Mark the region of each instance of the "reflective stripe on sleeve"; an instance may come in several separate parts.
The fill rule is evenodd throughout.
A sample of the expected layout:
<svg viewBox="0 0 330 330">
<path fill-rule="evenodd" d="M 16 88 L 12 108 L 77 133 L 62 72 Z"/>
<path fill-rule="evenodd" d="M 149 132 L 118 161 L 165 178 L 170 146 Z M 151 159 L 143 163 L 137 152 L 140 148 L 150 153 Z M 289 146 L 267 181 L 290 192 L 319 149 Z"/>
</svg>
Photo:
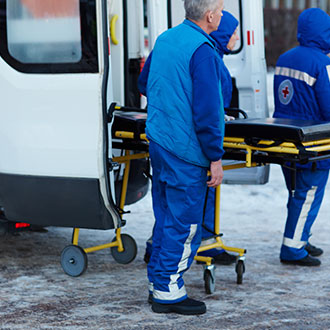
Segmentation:
<svg viewBox="0 0 330 330">
<path fill-rule="evenodd" d="M 306 83 L 310 86 L 312 86 L 315 84 L 316 80 L 316 79 L 305 72 L 285 67 L 276 67 L 275 70 L 275 75 L 280 75 L 288 77 L 302 81 Z"/>
</svg>

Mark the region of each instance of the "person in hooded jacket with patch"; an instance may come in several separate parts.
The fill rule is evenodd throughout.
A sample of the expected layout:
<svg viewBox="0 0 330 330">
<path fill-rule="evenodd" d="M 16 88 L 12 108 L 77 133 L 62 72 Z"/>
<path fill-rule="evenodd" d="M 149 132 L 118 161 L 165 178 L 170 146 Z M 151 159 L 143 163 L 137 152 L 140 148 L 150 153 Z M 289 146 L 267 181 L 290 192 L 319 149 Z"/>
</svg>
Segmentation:
<svg viewBox="0 0 330 330">
<path fill-rule="evenodd" d="M 224 108 L 228 108 L 230 105 L 232 97 L 232 81 L 230 73 L 223 60 L 224 55 L 230 54 L 234 48 L 236 43 L 239 39 L 237 31 L 239 22 L 233 15 L 226 11 L 222 11 L 223 15 L 218 29 L 210 34 L 215 43 L 216 49 L 219 56 L 218 59 L 218 68 L 221 84 L 221 89 Z M 209 188 L 207 199 L 206 211 L 204 217 L 204 221 L 202 229 L 202 245 L 207 245 L 214 242 L 213 238 L 207 239 L 214 234 L 215 195 L 215 188 Z M 236 261 L 236 256 L 228 253 L 224 250 L 219 248 L 205 251 L 197 254 L 203 256 L 213 257 L 215 263 L 221 265 L 230 265 Z M 146 62 L 144 68 L 139 78 L 139 88 L 142 94 L 145 94 L 145 87 L 147 83 L 147 73 L 149 69 L 152 57 L 152 52 Z M 146 243 L 146 250 L 144 258 L 145 262 L 148 263 L 152 252 L 152 235 Z"/>
<path fill-rule="evenodd" d="M 285 118 L 309 120 L 330 121 L 330 59 L 327 55 L 330 51 L 330 16 L 319 8 L 310 8 L 302 12 L 298 19 L 297 38 L 300 45 L 281 55 L 276 65 L 274 80 L 275 118 Z M 289 195 L 287 206 L 288 211 L 283 241 L 280 254 L 280 259 L 282 263 L 304 266 L 318 266 L 322 263 L 317 257 L 323 253 L 322 249 L 315 247 L 309 243 L 310 231 L 318 213 L 323 198 L 330 167 L 330 160 L 325 160 L 305 165 L 297 164 L 296 179 L 296 186 L 294 190 L 291 189 L 292 171 L 286 167 L 282 168 Z"/>
</svg>

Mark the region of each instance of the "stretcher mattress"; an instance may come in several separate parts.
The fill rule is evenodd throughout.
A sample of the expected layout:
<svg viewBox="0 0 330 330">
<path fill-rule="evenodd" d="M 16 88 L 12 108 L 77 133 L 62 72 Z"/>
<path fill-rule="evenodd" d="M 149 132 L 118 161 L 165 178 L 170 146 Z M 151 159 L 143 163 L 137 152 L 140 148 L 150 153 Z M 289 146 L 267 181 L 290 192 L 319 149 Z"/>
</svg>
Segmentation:
<svg viewBox="0 0 330 330">
<path fill-rule="evenodd" d="M 233 160 L 242 161 L 246 162 L 246 167 L 257 166 L 252 164 L 261 164 L 272 163 L 284 165 L 288 162 L 304 164 L 330 158 L 330 122 L 312 121 L 266 118 L 262 119 L 252 118 L 250 119 L 237 119 L 226 123 L 226 131 L 224 145 L 225 153 L 223 158 Z M 141 150 L 148 151 L 148 146 L 146 142 L 141 140 L 141 136 L 145 131 L 145 122 L 147 117 L 146 113 L 130 111 L 119 111 L 115 113 L 115 118 L 112 129 L 113 138 L 116 132 L 130 132 L 134 135 L 119 134 L 123 142 L 113 142 L 113 147 L 119 149 Z"/>
<path fill-rule="evenodd" d="M 233 121 L 227 122 L 225 128 L 225 133 L 226 137 L 234 137 L 251 138 L 271 140 L 296 143 L 312 141 L 330 138 L 330 122 L 297 120 L 295 119 L 273 118 L 258 119 L 252 118 L 250 119 L 240 119 Z"/>
<path fill-rule="evenodd" d="M 226 137 L 239 137 L 249 139 L 262 139 L 286 142 L 298 143 L 319 140 L 327 138 L 330 138 L 330 122 L 297 120 L 278 118 L 250 118 L 248 119 L 239 119 L 232 121 L 226 122 L 225 131 Z M 112 132 L 119 131 L 126 131 L 133 132 L 136 137 L 145 132 L 146 113 L 135 112 L 117 111 L 115 117 L 112 129 Z"/>
<path fill-rule="evenodd" d="M 145 133 L 146 121 L 147 117 L 147 113 L 136 112 L 132 111 L 116 111 L 114 115 L 114 121 L 112 127 L 112 134 L 114 138 L 114 133 L 117 131 L 124 131 L 133 132 L 136 139 L 139 139 L 140 134 L 141 134 Z"/>
</svg>

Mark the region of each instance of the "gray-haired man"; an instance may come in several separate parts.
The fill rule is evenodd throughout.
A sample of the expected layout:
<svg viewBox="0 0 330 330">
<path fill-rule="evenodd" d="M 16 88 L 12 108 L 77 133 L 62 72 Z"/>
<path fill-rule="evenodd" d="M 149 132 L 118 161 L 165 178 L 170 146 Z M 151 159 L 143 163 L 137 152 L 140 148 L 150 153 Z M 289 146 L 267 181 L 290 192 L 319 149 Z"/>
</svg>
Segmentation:
<svg viewBox="0 0 330 330">
<path fill-rule="evenodd" d="M 223 103 L 220 91 L 220 81 L 217 56 L 213 39 L 208 35 L 218 28 L 222 16 L 223 0 L 185 0 L 186 20 L 178 26 L 165 32 L 159 37 L 142 73 L 139 82 L 140 91 L 148 97 L 148 116 L 146 132 L 150 142 L 149 149 L 153 170 L 153 183 L 152 192 L 154 213 L 156 218 L 153 234 L 153 248 L 148 268 L 148 276 L 150 284 L 150 293 L 153 297 L 152 302 L 152 311 L 160 313 L 201 314 L 206 312 L 205 303 L 188 298 L 182 276 L 190 266 L 201 242 L 201 227 L 204 201 L 207 185 L 214 188 L 221 183 L 223 175 L 221 160 L 223 153 L 222 143 L 224 132 L 224 124 Z M 211 177 L 207 182 L 207 171 L 210 167 Z"/>
</svg>

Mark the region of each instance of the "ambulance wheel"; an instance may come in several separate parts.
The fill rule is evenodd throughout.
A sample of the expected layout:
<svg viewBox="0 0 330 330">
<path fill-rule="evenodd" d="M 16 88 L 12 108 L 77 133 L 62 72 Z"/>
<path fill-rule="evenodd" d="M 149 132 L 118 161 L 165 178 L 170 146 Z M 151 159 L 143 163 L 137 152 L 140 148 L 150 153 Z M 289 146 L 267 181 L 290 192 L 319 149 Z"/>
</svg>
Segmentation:
<svg viewBox="0 0 330 330">
<path fill-rule="evenodd" d="M 242 284 L 243 280 L 243 275 L 245 271 L 245 267 L 244 262 L 243 260 L 238 260 L 237 264 L 236 265 L 237 280 L 237 284 Z"/>
<path fill-rule="evenodd" d="M 204 272 L 204 278 L 205 290 L 207 294 L 211 294 L 215 292 L 215 278 L 213 274 L 213 277 L 210 271 L 211 270 L 206 269 Z"/>
<path fill-rule="evenodd" d="M 67 245 L 63 250 L 61 254 L 61 265 L 65 273 L 73 277 L 77 277 L 83 274 L 86 270 L 88 266 L 88 262 L 87 255 L 84 250 L 80 247 L 75 245 Z"/>
<path fill-rule="evenodd" d="M 124 250 L 124 251 L 120 252 L 118 251 L 118 247 L 111 247 L 111 253 L 116 262 L 122 264 L 127 264 L 133 261 L 135 258 L 137 254 L 137 246 L 135 240 L 129 235 L 125 234 L 121 234 L 121 238 Z M 112 242 L 116 241 L 116 237 L 115 237 Z"/>
</svg>

